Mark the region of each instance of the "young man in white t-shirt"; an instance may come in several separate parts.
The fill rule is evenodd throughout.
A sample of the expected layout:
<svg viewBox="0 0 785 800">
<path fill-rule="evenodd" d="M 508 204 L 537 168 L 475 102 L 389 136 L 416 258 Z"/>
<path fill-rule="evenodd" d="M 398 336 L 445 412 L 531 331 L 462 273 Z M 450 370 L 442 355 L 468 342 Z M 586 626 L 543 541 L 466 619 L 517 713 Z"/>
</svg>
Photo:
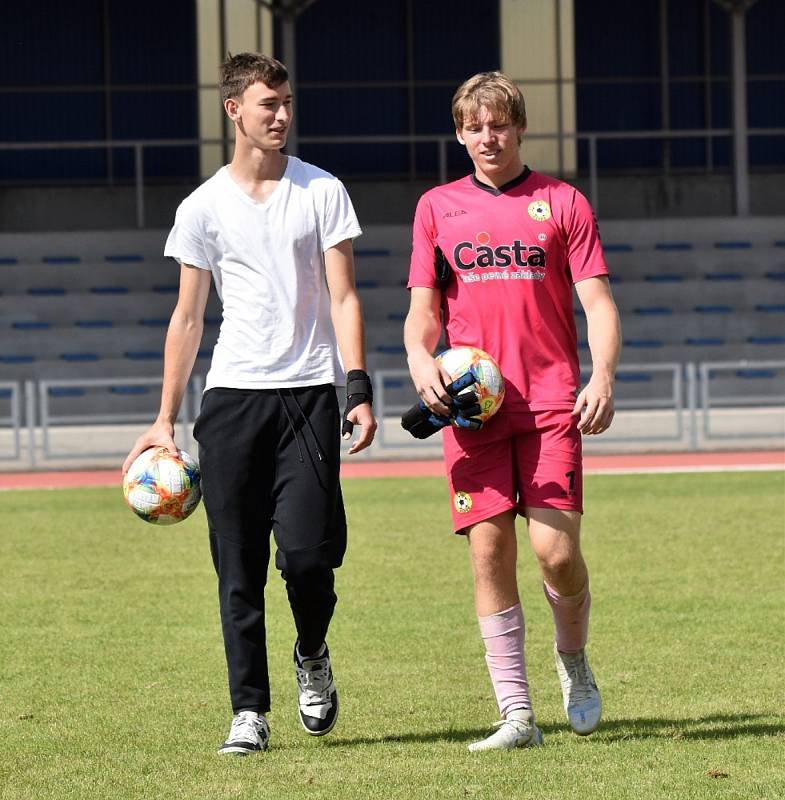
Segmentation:
<svg viewBox="0 0 785 800">
<path fill-rule="evenodd" d="M 272 529 L 277 544 L 276 563 L 284 578 L 297 633 L 294 655 L 301 723 L 309 735 L 328 734 L 337 719 L 338 699 L 325 638 L 336 601 L 333 570 L 341 564 L 346 545 L 346 522 L 339 480 L 340 436 L 349 439 L 356 424 L 360 433 L 348 449 L 351 455 L 371 445 L 377 425 L 371 409 L 372 389 L 365 367 L 364 328 L 354 278 L 352 239 L 361 233 L 350 199 L 340 181 L 320 169 L 282 153 L 292 115 L 292 95 L 286 68 L 274 58 L 243 52 L 222 64 L 220 89 L 226 113 L 235 125 L 234 158 L 181 203 L 164 252 L 181 263 L 180 290 L 166 338 L 161 408 L 155 424 L 137 440 L 123 466 L 124 473 L 138 454 L 151 446 L 163 446 L 175 453 L 174 424 L 202 336 L 204 314 L 212 277 L 223 306 L 223 317 L 194 434 L 197 440 L 212 556 L 218 576 L 219 600 L 234 718 L 227 739 L 218 752 L 244 754 L 266 750 L 269 738 L 268 713 L 270 704 L 264 613 L 264 593 Z M 342 428 L 334 385 L 345 382 L 347 395 Z"/>
</svg>

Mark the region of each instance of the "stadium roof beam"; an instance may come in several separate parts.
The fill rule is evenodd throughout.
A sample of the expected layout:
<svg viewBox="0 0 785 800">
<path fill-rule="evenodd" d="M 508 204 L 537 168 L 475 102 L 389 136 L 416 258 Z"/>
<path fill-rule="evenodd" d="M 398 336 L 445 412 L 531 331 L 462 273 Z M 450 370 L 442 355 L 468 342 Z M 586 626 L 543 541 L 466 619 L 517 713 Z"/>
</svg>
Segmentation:
<svg viewBox="0 0 785 800">
<path fill-rule="evenodd" d="M 268 9 L 281 19 L 282 33 L 282 61 L 286 65 L 289 75 L 289 82 L 293 92 L 296 93 L 296 18 L 314 4 L 317 0 L 257 0 L 258 4 Z M 292 117 L 287 138 L 286 151 L 293 155 L 297 155 L 298 149 L 298 137 L 296 117 Z"/>
</svg>

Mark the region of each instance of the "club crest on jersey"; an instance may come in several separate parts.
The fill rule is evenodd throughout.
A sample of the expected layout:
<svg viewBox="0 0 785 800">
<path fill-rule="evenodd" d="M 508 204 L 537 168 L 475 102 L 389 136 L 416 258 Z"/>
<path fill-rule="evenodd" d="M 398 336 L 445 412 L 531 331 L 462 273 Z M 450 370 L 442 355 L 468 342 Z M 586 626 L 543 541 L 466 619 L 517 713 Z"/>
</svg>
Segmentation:
<svg viewBox="0 0 785 800">
<path fill-rule="evenodd" d="M 471 496 L 465 492 L 459 491 L 454 494 L 453 502 L 456 511 L 461 514 L 467 513 L 471 510 L 473 503 Z"/>
<path fill-rule="evenodd" d="M 543 200 L 536 200 L 528 205 L 528 214 L 533 220 L 541 222 L 546 221 L 551 218 L 551 209 L 548 203 Z"/>
</svg>

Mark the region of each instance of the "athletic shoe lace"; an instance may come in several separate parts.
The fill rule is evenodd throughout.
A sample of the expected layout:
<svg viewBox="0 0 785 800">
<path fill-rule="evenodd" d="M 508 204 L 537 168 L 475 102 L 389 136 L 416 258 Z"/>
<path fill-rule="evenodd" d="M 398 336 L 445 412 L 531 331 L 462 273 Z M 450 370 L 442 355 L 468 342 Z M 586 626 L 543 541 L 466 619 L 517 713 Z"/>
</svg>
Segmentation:
<svg viewBox="0 0 785 800">
<path fill-rule="evenodd" d="M 297 666 L 296 671 L 298 683 L 301 695 L 301 703 L 308 705 L 325 703 L 329 698 L 329 692 L 332 681 L 329 659 L 307 661 L 312 667 Z"/>
<path fill-rule="evenodd" d="M 587 701 L 594 697 L 595 691 L 594 678 L 583 651 L 573 654 L 560 654 L 565 673 L 562 677 L 562 683 L 565 689 L 569 694 L 570 705 Z"/>
<path fill-rule="evenodd" d="M 260 737 L 260 728 L 257 714 L 251 711 L 244 711 L 238 713 L 232 720 L 228 741 L 234 742 L 239 741 L 244 741 L 256 743 Z"/>
</svg>

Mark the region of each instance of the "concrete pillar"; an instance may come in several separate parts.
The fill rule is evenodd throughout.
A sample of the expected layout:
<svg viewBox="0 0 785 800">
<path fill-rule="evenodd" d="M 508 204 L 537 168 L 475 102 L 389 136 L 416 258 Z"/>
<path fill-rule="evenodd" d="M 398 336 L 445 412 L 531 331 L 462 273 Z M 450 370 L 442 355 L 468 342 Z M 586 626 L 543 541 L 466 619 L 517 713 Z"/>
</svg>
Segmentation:
<svg viewBox="0 0 785 800">
<path fill-rule="evenodd" d="M 273 24 L 272 13 L 254 0 L 197 0 L 197 28 L 199 103 L 199 137 L 203 139 L 222 139 L 232 128 L 225 125 L 225 115 L 217 87 L 219 66 L 229 53 L 252 52 L 257 51 L 272 55 L 273 45 Z M 200 174 L 203 179 L 210 176 L 231 157 L 231 141 L 227 149 L 219 144 L 200 146 Z"/>
<path fill-rule="evenodd" d="M 573 0 L 501 0 L 501 69 L 516 81 L 523 92 L 526 103 L 529 134 L 575 134 L 576 124 Z M 522 145 L 524 162 L 534 169 L 556 175 L 575 175 L 577 162 L 575 139 L 532 140 L 525 137 Z"/>
</svg>

